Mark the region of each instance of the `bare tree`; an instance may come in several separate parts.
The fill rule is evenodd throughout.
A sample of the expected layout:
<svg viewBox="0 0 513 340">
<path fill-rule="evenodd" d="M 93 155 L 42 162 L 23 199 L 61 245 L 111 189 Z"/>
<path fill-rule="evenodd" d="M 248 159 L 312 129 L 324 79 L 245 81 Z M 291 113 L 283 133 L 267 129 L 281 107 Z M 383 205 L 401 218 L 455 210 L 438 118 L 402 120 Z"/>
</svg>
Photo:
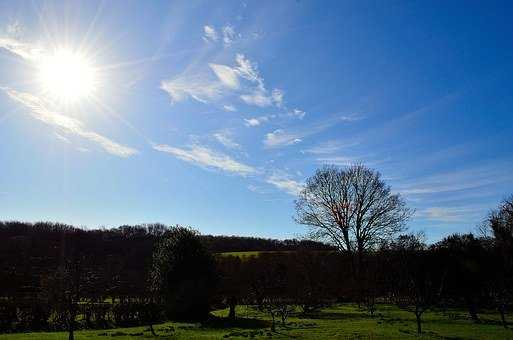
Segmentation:
<svg viewBox="0 0 513 340">
<path fill-rule="evenodd" d="M 408 209 L 400 195 L 392 193 L 390 188 L 383 180 L 379 172 L 370 169 L 363 165 L 354 165 L 344 169 L 333 166 L 326 166 L 318 170 L 312 177 L 307 180 L 306 185 L 296 201 L 296 222 L 309 226 L 311 231 L 310 236 L 317 239 L 327 240 L 335 245 L 342 251 L 347 251 L 351 256 L 353 263 L 353 273 L 358 280 L 364 252 L 382 241 L 391 238 L 405 229 L 405 223 L 411 215 L 412 211 Z"/>
</svg>

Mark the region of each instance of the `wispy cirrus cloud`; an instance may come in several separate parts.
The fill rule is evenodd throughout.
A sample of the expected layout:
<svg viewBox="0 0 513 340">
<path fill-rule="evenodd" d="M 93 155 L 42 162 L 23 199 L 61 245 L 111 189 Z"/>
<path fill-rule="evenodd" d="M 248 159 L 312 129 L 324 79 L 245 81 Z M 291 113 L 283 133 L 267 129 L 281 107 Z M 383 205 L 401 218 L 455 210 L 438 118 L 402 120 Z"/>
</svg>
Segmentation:
<svg viewBox="0 0 513 340">
<path fill-rule="evenodd" d="M 43 53 L 43 49 L 36 45 L 20 41 L 14 38 L 6 37 L 0 37 L 0 48 L 4 49 L 17 56 L 29 61 L 36 61 L 41 57 Z"/>
<path fill-rule="evenodd" d="M 213 134 L 213 137 L 220 143 L 227 148 L 232 149 L 241 149 L 241 145 L 233 140 L 233 138 L 231 130 L 226 129 L 217 132 Z"/>
<path fill-rule="evenodd" d="M 244 119 L 244 124 L 248 127 L 254 127 L 259 126 L 272 120 L 279 119 L 296 118 L 302 120 L 306 116 L 306 112 L 302 110 L 298 109 L 292 109 L 294 110 L 286 111 L 281 113 L 265 115 L 261 116 L 253 117 L 246 119 Z"/>
<path fill-rule="evenodd" d="M 237 90 L 240 88 L 239 75 L 237 70 L 225 65 L 215 64 L 209 64 L 210 67 L 221 82 L 227 87 L 231 89 Z"/>
<path fill-rule="evenodd" d="M 266 148 L 275 148 L 287 146 L 302 142 L 304 138 L 318 133 L 331 127 L 341 123 L 353 121 L 353 116 L 341 115 L 315 124 L 310 126 L 294 130 L 290 130 L 278 129 L 266 134 L 264 138 L 263 143 Z"/>
<path fill-rule="evenodd" d="M 231 46 L 237 39 L 241 38 L 240 34 L 236 32 L 234 27 L 230 25 L 226 25 L 222 28 L 223 40 L 224 46 L 227 47 Z"/>
<path fill-rule="evenodd" d="M 214 27 L 209 25 L 205 25 L 203 28 L 204 32 L 202 39 L 207 42 L 217 42 L 219 39 L 218 33 Z"/>
<path fill-rule="evenodd" d="M 278 129 L 265 135 L 264 144 L 266 147 L 271 148 L 291 145 L 299 143 L 302 141 L 302 135 L 298 133 L 293 133 L 287 132 L 282 129 Z"/>
<path fill-rule="evenodd" d="M 164 144 L 153 145 L 153 148 L 158 151 L 170 154 L 179 159 L 204 168 L 218 170 L 242 176 L 246 176 L 256 174 L 257 170 L 253 167 L 242 163 L 225 154 L 213 150 L 205 146 L 197 144 L 190 145 L 186 148 L 180 148 L 174 147 Z"/>
<path fill-rule="evenodd" d="M 210 43 L 220 43 L 226 48 L 231 47 L 235 43 L 243 38 L 242 34 L 238 32 L 234 26 L 229 24 L 227 24 L 218 28 L 212 25 L 205 25 L 203 28 L 203 33 L 202 38 L 205 42 Z M 252 38 L 257 38 L 259 36 L 251 35 Z"/>
<path fill-rule="evenodd" d="M 344 156 L 332 156 L 328 157 L 321 157 L 316 159 L 317 162 L 324 164 L 329 164 L 339 166 L 350 166 L 359 162 L 362 162 L 356 158 Z M 364 162 L 363 162 L 363 163 L 368 164 Z"/>
<path fill-rule="evenodd" d="M 234 112 L 238 111 L 237 110 L 237 108 L 235 106 L 231 105 L 224 105 L 223 108 L 225 111 Z"/>
<path fill-rule="evenodd" d="M 48 104 L 42 99 L 31 94 L 17 91 L 7 87 L 0 87 L 10 98 L 28 108 L 33 118 L 43 122 L 46 124 L 58 129 L 63 133 L 74 135 L 81 137 L 97 144 L 107 152 L 116 156 L 126 158 L 134 155 L 138 153 L 137 149 L 122 145 L 104 136 L 92 131 L 86 129 L 81 121 L 56 112 L 50 109 Z"/>
<path fill-rule="evenodd" d="M 225 90 L 225 86 L 219 82 L 210 80 L 206 77 L 198 76 L 188 77 L 190 76 L 181 76 L 176 78 L 162 81 L 160 88 L 169 95 L 173 104 L 184 100 L 190 97 L 200 102 L 205 103 L 220 98 L 223 94 Z"/>
<path fill-rule="evenodd" d="M 248 127 L 255 127 L 260 125 L 265 122 L 269 121 L 269 116 L 259 116 L 261 117 L 257 117 L 246 119 L 244 119 L 244 124 Z"/>
<path fill-rule="evenodd" d="M 208 64 L 214 71 L 219 80 L 229 88 L 240 91 L 240 99 L 247 104 L 262 107 L 267 107 L 273 105 L 280 106 L 283 102 L 283 91 L 279 89 L 273 89 L 270 93 L 266 88 L 263 77 L 259 73 L 257 64 L 251 61 L 242 54 L 236 54 L 236 65 L 232 67 L 224 65 L 214 64 Z M 246 82 L 242 82 L 244 79 Z"/>
<path fill-rule="evenodd" d="M 474 221 L 478 220 L 483 217 L 488 209 L 488 206 L 468 206 L 438 207 L 431 207 L 423 209 L 416 211 L 415 215 L 416 217 L 434 221 L 449 223 L 461 222 Z"/>
<path fill-rule="evenodd" d="M 260 75 L 256 64 L 251 61 L 241 54 L 236 54 L 236 62 L 234 66 L 212 63 L 207 64 L 210 72 L 201 72 L 191 75 L 184 75 L 171 79 L 161 81 L 161 89 L 168 93 L 173 103 L 176 103 L 191 98 L 203 103 L 212 102 L 216 102 L 229 97 L 234 97 L 248 105 L 263 107 L 273 106 L 281 107 L 284 99 L 283 91 L 279 89 L 267 90 L 263 79 Z M 226 103 L 222 108 L 226 108 Z M 230 105 L 227 107 L 234 107 Z"/>
<path fill-rule="evenodd" d="M 413 178 L 403 181 L 396 186 L 396 190 L 401 193 L 408 196 L 422 196 L 453 193 L 473 189 L 497 186 L 503 183 L 513 183 L 513 178 L 511 171 L 512 166 L 511 162 L 506 162 L 502 164 L 496 163 L 492 166 L 488 165 L 469 167 L 459 170 L 434 174 L 427 176 Z"/>
<path fill-rule="evenodd" d="M 348 142 L 336 140 L 330 140 L 316 145 L 311 147 L 304 150 L 305 153 L 316 155 L 323 155 L 332 154 L 346 148 L 360 144 L 356 142 Z"/>
<path fill-rule="evenodd" d="M 268 176 L 265 180 L 266 182 L 287 193 L 291 195 L 296 196 L 300 193 L 304 186 L 303 184 L 293 179 L 286 173 L 282 171 L 277 171 Z"/>
</svg>

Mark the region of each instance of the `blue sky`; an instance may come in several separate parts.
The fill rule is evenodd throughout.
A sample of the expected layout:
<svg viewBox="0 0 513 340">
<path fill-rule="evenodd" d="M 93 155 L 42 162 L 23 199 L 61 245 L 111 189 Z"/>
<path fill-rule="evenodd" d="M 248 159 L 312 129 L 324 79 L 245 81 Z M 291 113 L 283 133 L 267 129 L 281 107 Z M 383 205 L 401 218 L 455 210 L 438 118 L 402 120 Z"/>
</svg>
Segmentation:
<svg viewBox="0 0 513 340">
<path fill-rule="evenodd" d="M 206 2 L 140 1 L 66 2 L 0 1 L 0 218 L 4 220 L 51 220 L 92 227 L 151 222 L 192 225 L 204 233 L 251 235 L 282 238 L 303 235 L 306 229 L 293 223 L 294 197 L 306 178 L 325 163 L 343 166 L 359 161 L 380 171 L 395 192 L 401 193 L 416 212 L 409 225 L 412 231 L 424 231 L 431 241 L 450 233 L 471 231 L 499 201 L 513 191 L 513 27 L 511 23 L 512 2 L 497 2 L 297 1 L 224 1 Z M 51 97 L 38 77 L 42 58 L 64 48 L 82 57 L 95 72 L 95 89 L 82 99 L 67 103 Z"/>
</svg>

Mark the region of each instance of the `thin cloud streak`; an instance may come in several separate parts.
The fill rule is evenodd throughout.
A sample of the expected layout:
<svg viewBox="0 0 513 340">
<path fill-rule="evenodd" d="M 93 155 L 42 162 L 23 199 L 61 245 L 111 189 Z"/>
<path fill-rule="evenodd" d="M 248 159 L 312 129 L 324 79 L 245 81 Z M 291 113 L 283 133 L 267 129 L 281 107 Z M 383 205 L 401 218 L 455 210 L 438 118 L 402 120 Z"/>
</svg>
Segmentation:
<svg viewBox="0 0 513 340">
<path fill-rule="evenodd" d="M 416 217 L 434 221 L 449 223 L 465 222 L 474 220 L 478 219 L 483 216 L 486 212 L 488 208 L 483 206 L 459 206 L 455 207 L 431 207 L 420 210 L 415 213 Z"/>
<path fill-rule="evenodd" d="M 234 141 L 232 137 L 232 134 L 230 130 L 223 130 L 213 134 L 213 136 L 216 140 L 227 148 L 232 149 L 242 149 L 241 145 Z"/>
<path fill-rule="evenodd" d="M 278 129 L 272 132 L 266 134 L 263 143 L 266 148 L 275 148 L 287 146 L 302 142 L 304 138 L 314 135 L 340 123 L 353 121 L 362 119 L 362 117 L 349 116 L 343 115 L 318 123 L 315 125 L 300 130 L 290 131 L 286 131 L 283 129 Z"/>
<path fill-rule="evenodd" d="M 157 145 L 153 145 L 153 148 L 158 151 L 170 154 L 179 159 L 198 166 L 209 169 L 214 169 L 235 174 L 242 176 L 246 176 L 257 173 L 257 170 L 251 166 L 238 162 L 227 155 L 210 149 L 204 146 L 196 144 L 191 145 L 187 149 L 174 147 L 164 144 Z"/>
<path fill-rule="evenodd" d="M 24 43 L 12 38 L 4 37 L 0 37 L 0 47 L 26 60 L 31 61 L 35 61 L 39 59 L 42 55 L 43 51 L 41 48 L 33 46 L 32 44 Z"/>
<path fill-rule="evenodd" d="M 138 153 L 136 149 L 116 143 L 110 139 L 95 132 L 87 130 L 84 126 L 82 122 L 78 120 L 53 111 L 47 108 L 47 104 L 41 99 L 31 94 L 17 91 L 6 87 L 1 87 L 2 90 L 13 100 L 23 105 L 29 109 L 32 117 L 58 129 L 62 132 L 69 134 L 73 134 L 93 142 L 97 144 L 109 153 L 119 157 L 126 158 L 134 155 Z"/>
<path fill-rule="evenodd" d="M 304 187 L 304 185 L 290 178 L 290 176 L 283 172 L 275 172 L 266 178 L 266 182 L 272 185 L 288 194 L 294 196 L 298 196 Z"/>
<path fill-rule="evenodd" d="M 208 78 L 198 76 L 192 77 L 183 76 L 170 80 L 162 80 L 160 88 L 170 96 L 172 104 L 185 100 L 189 97 L 203 103 L 206 103 L 212 100 L 216 100 L 222 96 L 225 90 L 225 87 L 222 83 L 208 80 Z"/>
</svg>

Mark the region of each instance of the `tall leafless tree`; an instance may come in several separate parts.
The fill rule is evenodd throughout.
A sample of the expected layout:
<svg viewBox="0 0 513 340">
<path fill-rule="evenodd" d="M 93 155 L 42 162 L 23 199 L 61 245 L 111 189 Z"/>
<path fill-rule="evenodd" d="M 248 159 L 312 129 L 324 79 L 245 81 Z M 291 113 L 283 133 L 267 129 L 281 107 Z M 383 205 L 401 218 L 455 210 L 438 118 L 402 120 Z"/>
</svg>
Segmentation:
<svg viewBox="0 0 513 340">
<path fill-rule="evenodd" d="M 358 280 L 361 265 L 365 251 L 384 240 L 389 239 L 405 229 L 405 224 L 412 212 L 406 205 L 400 195 L 392 193 L 390 188 L 381 177 L 380 173 L 359 164 L 344 169 L 333 166 L 326 166 L 318 170 L 312 177 L 307 180 L 306 185 L 296 201 L 296 221 L 309 227 L 313 238 L 328 240 L 335 245 L 342 251 L 346 251 L 352 256 L 354 274 Z"/>
</svg>

